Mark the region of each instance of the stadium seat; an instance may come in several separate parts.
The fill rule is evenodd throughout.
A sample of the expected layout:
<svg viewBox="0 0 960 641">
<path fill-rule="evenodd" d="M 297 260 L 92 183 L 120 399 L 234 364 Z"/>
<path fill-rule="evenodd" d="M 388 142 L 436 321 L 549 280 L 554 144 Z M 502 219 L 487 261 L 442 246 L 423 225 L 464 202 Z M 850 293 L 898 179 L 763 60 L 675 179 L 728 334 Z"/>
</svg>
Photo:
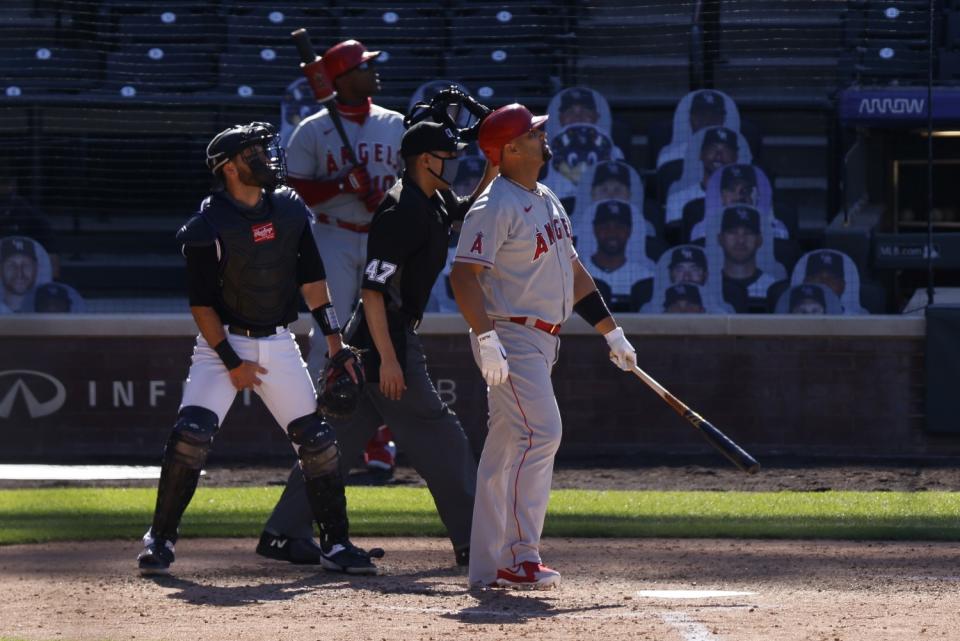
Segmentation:
<svg viewBox="0 0 960 641">
<path fill-rule="evenodd" d="M 121 96 L 131 98 L 143 93 L 189 93 L 212 88 L 216 83 L 216 66 L 214 52 L 208 49 L 183 45 L 172 45 L 164 47 L 153 47 L 142 45 L 129 45 L 107 55 L 105 90 L 113 92 L 119 92 Z"/>
<path fill-rule="evenodd" d="M 118 41 L 140 44 L 163 44 L 180 43 L 184 44 L 209 43 L 213 44 L 219 42 L 222 37 L 221 23 L 212 14 L 185 10 L 174 7 L 166 7 L 160 6 L 141 13 L 124 14 L 118 17 L 116 29 L 116 37 Z"/>
<path fill-rule="evenodd" d="M 279 100 L 288 84 L 302 75 L 299 66 L 300 59 L 294 47 L 284 42 L 284 46 L 257 46 L 251 45 L 220 55 L 219 91 L 244 98 L 268 96 L 274 96 Z"/>
<path fill-rule="evenodd" d="M 379 49 L 389 44 L 402 44 L 441 47 L 446 47 L 446 37 L 442 14 L 413 6 L 394 6 L 360 8 L 352 7 L 344 9 L 340 19 L 342 33 L 347 37 L 359 40 L 372 49 Z"/>
<path fill-rule="evenodd" d="M 442 77 L 441 60 L 436 48 L 427 46 L 422 48 L 398 45 L 376 46 L 371 45 L 371 48 L 382 51 L 381 55 L 374 62 L 379 71 L 384 93 L 393 96 L 403 96 L 404 102 L 425 78 L 429 79 Z"/>
<path fill-rule="evenodd" d="M 926 79 L 928 66 L 928 54 L 925 43 L 908 40 L 882 40 L 872 39 L 866 41 L 864 46 L 858 51 L 859 59 L 853 68 L 858 78 L 863 83 L 875 82 L 907 84 L 911 81 L 921 81 Z"/>
<path fill-rule="evenodd" d="M 228 43 L 232 50 L 248 45 L 278 47 L 291 43 L 290 33 L 299 28 L 306 28 L 317 52 L 321 53 L 339 40 L 340 32 L 337 19 L 332 12 L 322 9 L 303 10 L 271 5 L 254 6 L 251 10 L 227 16 Z"/>
<path fill-rule="evenodd" d="M 847 36 L 871 39 L 926 39 L 929 27 L 928 0 L 890 0 L 854 3 L 847 16 Z"/>
<path fill-rule="evenodd" d="M 33 0 L 4 0 L 0 14 L 0 41 L 6 47 L 43 43 L 47 44 L 52 43 L 57 34 L 57 22 L 58 16 L 52 11 L 39 11 L 35 8 Z"/>
<path fill-rule="evenodd" d="M 563 22 L 562 13 L 555 8 L 544 5 L 516 4 L 505 4 L 499 5 L 465 5 L 461 8 L 455 9 L 450 17 L 451 41 L 457 45 L 482 45 L 493 46 L 509 43 L 525 44 L 542 48 L 552 48 L 554 38 L 560 33 Z"/>
<path fill-rule="evenodd" d="M 471 89 L 480 100 L 492 100 L 498 104 L 524 96 L 549 97 L 560 89 L 557 64 L 552 56 L 520 47 L 508 48 L 479 47 L 475 49 L 454 49 L 451 55 L 446 58 L 447 67 L 444 76 L 461 82 Z"/>
<path fill-rule="evenodd" d="M 39 45 L 0 49 L 0 84 L 8 97 L 16 97 L 20 94 L 74 92 L 92 88 L 99 84 L 102 76 L 102 67 L 99 54 L 92 50 Z"/>
</svg>

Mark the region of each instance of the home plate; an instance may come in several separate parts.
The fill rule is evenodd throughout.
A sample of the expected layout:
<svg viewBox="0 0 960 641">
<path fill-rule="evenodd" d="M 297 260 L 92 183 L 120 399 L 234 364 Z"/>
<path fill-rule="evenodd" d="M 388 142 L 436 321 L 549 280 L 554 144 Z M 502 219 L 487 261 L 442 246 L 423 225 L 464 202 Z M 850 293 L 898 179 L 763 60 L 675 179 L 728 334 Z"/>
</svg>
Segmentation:
<svg viewBox="0 0 960 641">
<path fill-rule="evenodd" d="M 15 464 L 0 464 L 0 480 L 60 480 L 73 481 L 159 479 L 160 474 L 160 466 L 123 466 L 87 465 L 37 465 Z"/>
<path fill-rule="evenodd" d="M 747 596 L 756 594 L 755 592 L 739 591 L 713 590 L 642 590 L 637 592 L 637 595 L 642 597 L 672 599 L 692 599 L 715 598 L 742 596 Z"/>
</svg>

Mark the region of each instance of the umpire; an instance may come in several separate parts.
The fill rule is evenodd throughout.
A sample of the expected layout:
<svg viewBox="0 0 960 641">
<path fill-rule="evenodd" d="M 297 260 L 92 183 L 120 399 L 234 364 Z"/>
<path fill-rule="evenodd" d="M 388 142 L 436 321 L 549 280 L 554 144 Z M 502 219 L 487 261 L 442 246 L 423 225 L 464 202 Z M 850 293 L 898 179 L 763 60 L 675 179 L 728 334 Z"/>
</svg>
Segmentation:
<svg viewBox="0 0 960 641">
<path fill-rule="evenodd" d="M 406 168 L 401 180 L 388 193 L 374 216 L 368 238 L 367 263 L 361 289 L 361 301 L 345 330 L 348 342 L 365 351 L 363 361 L 368 382 L 351 419 L 332 420 L 341 448 L 341 468 L 344 475 L 380 424 L 388 424 L 419 474 L 425 479 L 453 544 L 457 565 L 467 565 L 477 466 L 465 434 L 454 412 L 442 402 L 429 376 L 421 340 L 416 331 L 434 283 L 446 263 L 450 233 L 454 220 L 461 220 L 472 203 L 496 173 L 489 164 L 484 178 L 469 198 L 457 198 L 449 189 L 457 172 L 457 155 L 465 146 L 450 129 L 440 124 L 424 121 L 413 125 L 402 137 L 401 152 Z M 295 466 L 286 487 L 265 528 L 257 553 L 273 558 L 295 562 L 311 562 L 307 555 L 294 556 L 310 547 L 304 540 L 313 537 L 302 472 Z"/>
</svg>

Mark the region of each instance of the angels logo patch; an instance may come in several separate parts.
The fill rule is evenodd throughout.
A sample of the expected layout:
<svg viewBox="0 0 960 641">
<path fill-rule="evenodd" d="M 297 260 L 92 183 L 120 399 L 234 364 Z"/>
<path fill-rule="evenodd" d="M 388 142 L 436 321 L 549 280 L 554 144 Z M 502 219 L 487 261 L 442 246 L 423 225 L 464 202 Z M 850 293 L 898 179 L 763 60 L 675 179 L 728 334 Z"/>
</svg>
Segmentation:
<svg viewBox="0 0 960 641">
<path fill-rule="evenodd" d="M 254 243 L 259 243 L 274 240 L 276 236 L 274 227 L 272 222 L 263 223 L 251 226 L 252 235 Z"/>
<path fill-rule="evenodd" d="M 472 245 L 469 253 L 483 254 L 482 239 L 483 235 L 482 232 L 478 232 Z"/>
</svg>

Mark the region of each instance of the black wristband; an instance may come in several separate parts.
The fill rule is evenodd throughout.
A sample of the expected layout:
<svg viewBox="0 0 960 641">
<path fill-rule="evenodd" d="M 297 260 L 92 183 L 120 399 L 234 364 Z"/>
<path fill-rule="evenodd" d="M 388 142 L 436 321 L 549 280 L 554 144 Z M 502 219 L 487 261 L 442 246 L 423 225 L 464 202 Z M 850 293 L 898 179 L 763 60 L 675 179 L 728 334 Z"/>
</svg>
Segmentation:
<svg viewBox="0 0 960 641">
<path fill-rule="evenodd" d="M 234 350 L 226 338 L 217 345 L 214 349 L 228 370 L 232 370 L 240 366 L 243 361 Z"/>
<path fill-rule="evenodd" d="M 611 314 L 599 291 L 595 289 L 574 304 L 573 309 L 577 313 L 592 326 L 611 316 Z"/>
<path fill-rule="evenodd" d="M 323 334 L 327 336 L 341 332 L 341 328 L 334 308 L 331 303 L 327 303 L 310 311 L 312 315 L 319 325 Z"/>
</svg>

